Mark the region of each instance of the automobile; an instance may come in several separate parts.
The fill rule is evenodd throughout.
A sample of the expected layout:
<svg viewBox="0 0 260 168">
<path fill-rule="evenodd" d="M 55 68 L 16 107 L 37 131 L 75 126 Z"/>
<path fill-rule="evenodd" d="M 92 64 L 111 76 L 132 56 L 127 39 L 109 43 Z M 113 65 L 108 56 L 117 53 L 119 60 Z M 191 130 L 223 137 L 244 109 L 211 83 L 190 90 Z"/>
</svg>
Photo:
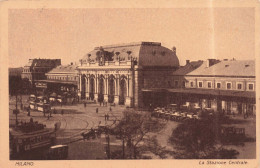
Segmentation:
<svg viewBox="0 0 260 168">
<path fill-rule="evenodd" d="M 90 138 L 95 139 L 96 137 L 96 131 L 94 129 L 90 129 L 90 131 L 81 133 L 81 134 L 83 138 L 83 140 L 87 139 L 88 141 Z"/>
</svg>

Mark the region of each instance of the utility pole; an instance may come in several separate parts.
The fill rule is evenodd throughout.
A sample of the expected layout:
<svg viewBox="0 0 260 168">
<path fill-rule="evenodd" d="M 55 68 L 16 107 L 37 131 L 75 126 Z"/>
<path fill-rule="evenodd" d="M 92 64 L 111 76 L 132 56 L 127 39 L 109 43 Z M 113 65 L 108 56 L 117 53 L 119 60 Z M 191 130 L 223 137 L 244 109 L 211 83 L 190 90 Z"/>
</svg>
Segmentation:
<svg viewBox="0 0 260 168">
<path fill-rule="evenodd" d="M 18 116 L 17 116 L 19 112 L 19 110 L 17 108 L 17 103 L 18 99 L 17 101 L 18 95 L 16 92 L 16 107 L 14 111 L 13 109 L 13 112 L 16 116 L 16 127 L 18 124 Z"/>
<path fill-rule="evenodd" d="M 18 121 L 17 116 L 18 115 L 17 102 L 18 95 L 16 93 L 16 108 L 15 112 L 16 118 L 16 125 L 18 125 Z"/>
<path fill-rule="evenodd" d="M 123 149 L 123 160 L 125 157 L 125 147 L 124 143 L 125 145 L 124 138 L 123 136 L 123 145 L 122 143 L 123 147 L 122 145 Z"/>
</svg>

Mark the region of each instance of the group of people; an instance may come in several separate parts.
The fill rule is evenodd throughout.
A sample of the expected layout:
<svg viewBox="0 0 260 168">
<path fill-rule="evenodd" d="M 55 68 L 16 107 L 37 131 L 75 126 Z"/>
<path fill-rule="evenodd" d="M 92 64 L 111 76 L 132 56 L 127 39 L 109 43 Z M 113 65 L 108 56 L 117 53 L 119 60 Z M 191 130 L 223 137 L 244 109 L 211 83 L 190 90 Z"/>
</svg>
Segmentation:
<svg viewBox="0 0 260 168">
<path fill-rule="evenodd" d="M 109 119 L 109 114 L 105 114 L 105 121 L 108 121 Z"/>
<path fill-rule="evenodd" d="M 40 124 L 36 121 L 35 123 L 33 120 L 33 118 L 30 118 L 30 122 L 25 122 L 21 121 L 21 123 L 19 127 L 22 131 L 26 132 L 30 132 L 39 130 L 44 129 L 45 126 L 46 128 L 46 125 Z"/>
<path fill-rule="evenodd" d="M 107 106 L 107 101 L 101 101 L 99 102 L 101 107 L 101 105 L 108 107 Z"/>
</svg>

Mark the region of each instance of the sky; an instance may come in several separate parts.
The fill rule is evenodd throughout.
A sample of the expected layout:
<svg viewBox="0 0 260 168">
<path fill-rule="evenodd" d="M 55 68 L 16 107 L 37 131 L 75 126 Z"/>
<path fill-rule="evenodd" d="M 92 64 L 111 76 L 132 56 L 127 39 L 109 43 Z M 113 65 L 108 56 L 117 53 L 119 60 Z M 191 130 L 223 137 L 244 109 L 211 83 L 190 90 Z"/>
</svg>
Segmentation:
<svg viewBox="0 0 260 168">
<path fill-rule="evenodd" d="M 24 66 L 30 58 L 58 58 L 62 59 L 62 64 L 68 64 L 71 62 L 77 62 L 86 54 L 98 46 L 144 41 L 161 42 L 163 46 L 171 49 L 174 45 L 177 49 L 177 55 L 182 66 L 187 59 L 192 61 L 201 60 L 205 60 L 209 58 L 224 59 L 255 59 L 255 13 L 254 8 L 159 8 L 153 9 L 149 8 L 113 8 L 108 9 L 104 8 L 94 9 L 88 9 L 9 9 L 8 32 L 9 67 L 17 67 Z"/>
</svg>

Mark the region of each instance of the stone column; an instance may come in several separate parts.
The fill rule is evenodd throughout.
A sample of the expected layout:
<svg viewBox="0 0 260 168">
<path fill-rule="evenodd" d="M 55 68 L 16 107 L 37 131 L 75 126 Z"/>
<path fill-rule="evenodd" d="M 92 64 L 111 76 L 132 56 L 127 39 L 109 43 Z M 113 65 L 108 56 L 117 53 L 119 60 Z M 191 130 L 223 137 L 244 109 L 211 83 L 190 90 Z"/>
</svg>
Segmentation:
<svg viewBox="0 0 260 168">
<path fill-rule="evenodd" d="M 82 80 L 81 82 L 82 75 L 80 73 L 79 76 L 79 91 L 81 92 L 82 91 L 81 84 Z"/>
<path fill-rule="evenodd" d="M 118 75 L 116 75 L 116 77 L 114 81 L 115 83 L 115 90 L 114 103 L 119 104 L 119 89 L 120 85 L 119 84 L 119 80 L 120 76 Z"/>
<path fill-rule="evenodd" d="M 108 77 L 109 76 L 105 75 L 104 82 L 104 87 L 105 85 L 104 90 L 104 101 L 108 102 Z"/>
<path fill-rule="evenodd" d="M 127 94 L 127 97 L 129 97 L 129 75 L 126 80 L 126 84 L 127 92 L 126 90 Z"/>
<path fill-rule="evenodd" d="M 88 100 L 89 98 L 89 89 L 90 91 L 89 86 L 90 88 L 89 83 L 89 75 L 87 75 L 86 78 L 86 95 L 85 95 Z"/>
<path fill-rule="evenodd" d="M 134 69 L 134 78 L 133 76 L 134 84 L 134 96 L 133 94 L 134 98 L 134 106 L 137 107 L 143 107 L 143 94 L 141 89 L 143 88 L 143 82 L 144 84 L 143 78 L 144 80 L 142 67 L 135 66 Z"/>
<path fill-rule="evenodd" d="M 98 75 L 95 76 L 95 82 L 96 80 L 95 84 L 95 88 L 94 99 L 97 100 L 98 98 Z"/>
<path fill-rule="evenodd" d="M 132 97 L 130 96 L 131 90 L 130 88 L 131 84 L 131 80 L 129 74 L 127 77 L 127 81 L 126 86 L 127 84 L 126 88 L 127 86 L 127 94 L 125 104 L 127 106 L 132 107 Z"/>
</svg>

